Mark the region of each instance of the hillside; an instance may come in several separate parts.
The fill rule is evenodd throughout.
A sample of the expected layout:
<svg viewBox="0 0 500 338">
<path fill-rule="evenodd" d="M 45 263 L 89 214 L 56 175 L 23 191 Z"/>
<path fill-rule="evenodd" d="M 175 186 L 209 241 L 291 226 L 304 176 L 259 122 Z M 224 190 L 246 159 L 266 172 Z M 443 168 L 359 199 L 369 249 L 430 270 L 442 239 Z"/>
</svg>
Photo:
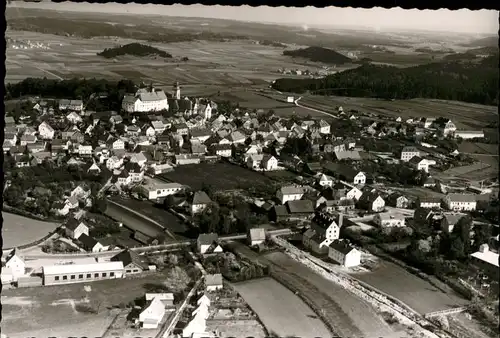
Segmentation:
<svg viewBox="0 0 500 338">
<path fill-rule="evenodd" d="M 172 55 L 166 52 L 151 46 L 137 43 L 131 43 L 118 47 L 105 49 L 97 55 L 107 58 L 111 58 L 128 55 L 141 57 L 152 56 L 156 56 L 164 58 L 172 58 Z"/>
<path fill-rule="evenodd" d="M 304 58 L 314 62 L 321 62 L 331 64 L 340 64 L 351 63 L 352 61 L 351 59 L 331 49 L 320 47 L 310 47 L 302 49 L 288 51 L 284 51 L 283 55 L 287 56 Z"/>
<path fill-rule="evenodd" d="M 472 42 L 462 44 L 462 46 L 467 47 L 494 47 L 498 48 L 498 36 L 492 36 L 484 38 L 483 38 L 471 41 Z"/>
<path fill-rule="evenodd" d="M 499 101 L 498 94 L 499 77 L 498 64 L 498 53 L 496 55 L 473 62 L 462 61 L 458 62 L 441 62 L 406 68 L 398 68 L 390 66 L 382 66 L 366 64 L 354 69 L 328 76 L 322 79 L 295 79 L 287 78 L 277 79 L 272 88 L 285 92 L 303 93 L 309 91 L 313 93 L 356 97 L 374 97 L 396 99 L 427 98 L 462 101 L 466 102 L 490 105 L 497 105 Z"/>
</svg>

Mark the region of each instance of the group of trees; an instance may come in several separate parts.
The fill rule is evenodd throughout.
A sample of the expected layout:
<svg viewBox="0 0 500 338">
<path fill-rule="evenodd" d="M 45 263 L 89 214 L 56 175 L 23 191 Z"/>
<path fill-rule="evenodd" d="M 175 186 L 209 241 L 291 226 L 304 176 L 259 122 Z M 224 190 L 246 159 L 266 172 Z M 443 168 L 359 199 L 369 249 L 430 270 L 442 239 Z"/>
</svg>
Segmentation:
<svg viewBox="0 0 500 338">
<path fill-rule="evenodd" d="M 272 85 L 274 89 L 285 92 L 303 93 L 307 91 L 316 92 L 320 94 L 330 94 L 344 96 L 376 97 L 391 99 L 408 99 L 420 97 L 448 100 L 454 100 L 491 105 L 497 105 L 499 101 L 498 92 L 498 53 L 478 62 L 440 62 L 400 69 L 396 67 L 365 64 L 355 69 L 349 70 L 320 79 L 301 79 L 283 78 L 279 79 Z"/>
<path fill-rule="evenodd" d="M 304 135 L 303 137 L 299 138 L 295 138 L 291 137 L 287 138 L 282 150 L 284 153 L 294 155 L 305 158 L 312 156 L 312 145 L 308 138 Z"/>
<path fill-rule="evenodd" d="M 296 50 L 287 50 L 283 51 L 283 55 L 288 56 L 306 58 L 314 62 L 321 62 L 329 64 L 340 64 L 351 63 L 352 61 L 351 59 L 331 49 L 320 47 L 314 46 Z"/>
<path fill-rule="evenodd" d="M 164 51 L 157 48 L 151 46 L 138 43 L 132 43 L 124 45 L 117 47 L 104 49 L 102 52 L 97 53 L 97 55 L 107 58 L 114 58 L 118 56 L 131 55 L 140 57 L 149 56 L 157 56 L 165 58 L 172 58 L 172 55 Z"/>
<path fill-rule="evenodd" d="M 89 100 L 94 96 L 105 92 L 108 111 L 109 110 L 121 111 L 121 100 L 126 93 L 135 93 L 137 87 L 132 80 L 109 81 L 104 79 L 80 79 L 76 78 L 65 80 L 56 80 L 44 78 L 29 78 L 17 83 L 10 83 L 6 85 L 6 100 L 12 99 L 16 99 L 23 96 L 38 96 L 42 98 L 63 99 L 79 99 L 83 100 L 85 105 L 89 101 L 98 101 L 97 99 Z M 92 110 L 93 107 L 86 106 L 88 110 Z"/>
<path fill-rule="evenodd" d="M 241 264 L 233 253 L 226 253 L 221 255 L 205 258 L 204 263 L 208 272 L 211 273 L 220 273 L 231 282 L 238 282 L 266 276 L 267 270 L 258 265 L 245 261 L 245 264 Z"/>
<path fill-rule="evenodd" d="M 387 177 L 391 181 L 406 185 L 424 186 L 423 185 L 428 176 L 428 174 L 421 170 L 417 170 L 409 166 L 405 163 L 400 164 L 390 163 L 383 161 L 376 162 L 370 161 L 364 161 L 360 166 L 362 171 L 369 173 L 374 176 L 379 175 Z"/>
</svg>

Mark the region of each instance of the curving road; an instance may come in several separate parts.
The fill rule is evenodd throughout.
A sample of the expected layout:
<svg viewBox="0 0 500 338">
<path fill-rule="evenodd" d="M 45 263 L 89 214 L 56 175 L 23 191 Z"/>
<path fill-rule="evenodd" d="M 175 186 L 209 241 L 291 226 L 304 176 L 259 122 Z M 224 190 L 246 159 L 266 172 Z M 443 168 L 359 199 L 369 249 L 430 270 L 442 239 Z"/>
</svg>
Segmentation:
<svg viewBox="0 0 500 338">
<path fill-rule="evenodd" d="M 302 108 L 316 112 L 321 114 L 326 115 L 333 118 L 338 119 L 338 116 L 334 115 L 335 114 L 330 113 L 320 110 L 301 105 L 297 102 L 303 98 L 301 97 L 300 97 L 294 101 L 295 105 Z"/>
</svg>

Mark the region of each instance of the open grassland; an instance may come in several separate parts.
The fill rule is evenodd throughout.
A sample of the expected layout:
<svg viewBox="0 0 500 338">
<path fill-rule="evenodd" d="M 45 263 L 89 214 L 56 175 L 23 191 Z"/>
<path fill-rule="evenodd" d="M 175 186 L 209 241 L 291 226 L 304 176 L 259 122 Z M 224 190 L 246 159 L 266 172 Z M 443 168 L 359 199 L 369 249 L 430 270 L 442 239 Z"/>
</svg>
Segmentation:
<svg viewBox="0 0 500 338">
<path fill-rule="evenodd" d="M 185 281 L 178 281 L 167 273 L 156 273 L 132 278 L 53 286 L 2 290 L 2 332 L 10 337 L 48 336 L 66 336 L 70 333 L 74 336 L 98 337 L 102 335 L 116 313 L 112 308 L 122 303 L 128 303 L 144 295 L 154 286 L 165 282 L 174 293 L 186 287 Z M 78 311 L 78 306 L 86 305 L 99 310 L 99 314 L 89 314 Z M 86 292 L 83 285 L 91 285 L 91 292 Z"/>
<path fill-rule="evenodd" d="M 379 261 L 378 265 L 371 272 L 353 273 L 356 278 L 400 300 L 421 314 L 457 307 L 465 305 L 467 301 L 451 291 L 446 293 L 438 289 L 426 281 L 406 271 L 402 268 L 392 263 L 385 261 Z"/>
<path fill-rule="evenodd" d="M 458 150 L 463 153 L 477 154 L 481 154 L 498 155 L 499 150 L 498 148 L 498 144 L 490 144 L 464 141 L 459 145 Z"/>
<path fill-rule="evenodd" d="M 10 213 L 2 212 L 3 220 L 2 236 L 3 240 L 3 248 L 11 248 L 30 243 L 42 238 L 55 229 L 61 224 L 50 222 L 45 222 Z"/>
<path fill-rule="evenodd" d="M 174 182 L 189 186 L 194 190 L 200 190 L 204 184 L 208 184 L 216 191 L 224 190 L 245 189 L 251 186 L 259 185 L 269 186 L 274 182 L 268 178 L 264 174 L 249 170 L 239 166 L 227 163 L 216 163 L 214 164 L 206 163 L 194 165 L 185 165 L 177 167 L 174 171 L 159 175 L 158 178 L 162 179 L 169 182 Z"/>
<path fill-rule="evenodd" d="M 56 79 L 78 77 L 117 79 L 126 78 L 151 82 L 158 86 L 165 86 L 169 89 L 176 80 L 185 85 L 213 85 L 226 86 L 262 84 L 273 80 L 278 76 L 274 71 L 281 67 L 296 68 L 294 61 L 283 56 L 280 48 L 254 44 L 246 40 L 224 42 L 210 41 L 195 41 L 164 44 L 156 43 L 149 44 L 173 55 L 172 59 L 139 58 L 128 56 L 115 59 L 108 59 L 95 55 L 104 49 L 135 42 L 144 42 L 130 39 L 97 37 L 92 39 L 86 39 L 21 31 L 8 31 L 10 38 L 41 42 L 51 47 L 47 50 L 35 49 L 16 49 L 8 48 L 6 54 L 6 66 L 7 72 L 5 82 L 16 82 L 28 77 L 44 77 Z M 179 61 L 183 57 L 188 57 L 190 61 Z"/>
<path fill-rule="evenodd" d="M 498 120 L 498 108 L 493 106 L 488 106 L 452 101 L 448 101 L 424 99 L 399 100 L 391 101 L 368 98 L 340 97 L 330 96 L 328 97 L 305 95 L 300 103 L 306 105 L 319 109 L 328 109 L 333 112 L 335 107 L 342 106 L 344 111 L 348 112 L 352 109 L 361 112 L 369 112 L 396 118 L 401 117 L 402 119 L 426 117 L 444 117 L 452 119 L 457 125 L 457 129 L 481 129 Z"/>
<path fill-rule="evenodd" d="M 262 321 L 268 332 L 273 332 L 281 337 L 289 336 L 300 337 L 326 337 L 330 335 L 328 329 L 307 305 L 297 296 L 292 292 L 276 281 L 270 278 L 263 278 L 234 284 L 234 287 L 245 300 Z"/>
<path fill-rule="evenodd" d="M 449 169 L 444 172 L 434 176 L 439 177 L 446 177 L 450 178 L 455 177 L 474 181 L 475 180 L 481 180 L 485 179 L 498 177 L 498 156 L 484 155 L 469 155 L 478 161 L 471 165 L 463 166 Z"/>
<path fill-rule="evenodd" d="M 236 242 L 231 242 L 231 249 L 255 262 L 272 266 L 272 277 L 299 295 L 315 312 L 322 314 L 322 318 L 327 326 L 332 329 L 336 335 L 344 337 L 390 337 L 394 332 L 372 306 L 344 289 L 340 286 L 328 280 L 284 254 L 279 252 L 263 255 L 259 255 L 243 244 Z"/>
</svg>

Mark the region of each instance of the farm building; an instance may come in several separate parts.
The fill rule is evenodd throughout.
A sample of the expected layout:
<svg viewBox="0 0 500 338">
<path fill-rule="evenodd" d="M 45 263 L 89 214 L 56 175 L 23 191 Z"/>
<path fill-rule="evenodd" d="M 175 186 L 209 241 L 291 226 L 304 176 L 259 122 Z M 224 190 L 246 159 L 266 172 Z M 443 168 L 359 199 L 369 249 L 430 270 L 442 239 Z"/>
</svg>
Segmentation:
<svg viewBox="0 0 500 338">
<path fill-rule="evenodd" d="M 308 200 L 294 200 L 286 202 L 286 206 L 289 218 L 290 219 L 311 219 L 314 215 L 314 206 L 312 201 Z"/>
<path fill-rule="evenodd" d="M 145 178 L 142 185 L 140 187 L 140 191 L 141 195 L 142 195 L 150 200 L 155 200 L 159 198 L 165 197 L 169 195 L 175 194 L 183 190 L 183 186 L 178 183 L 164 183 L 164 182 L 149 178 Z"/>
<path fill-rule="evenodd" d="M 467 194 L 449 193 L 444 198 L 444 202 L 446 206 L 449 210 L 460 211 L 471 211 L 476 210 L 477 201 L 473 194 Z"/>
<path fill-rule="evenodd" d="M 405 196 L 397 193 L 392 193 L 394 194 L 389 195 L 388 200 L 389 204 L 393 207 L 400 208 L 408 208 L 410 204 L 410 203 L 409 199 Z"/>
<path fill-rule="evenodd" d="M 248 230 L 248 241 L 250 246 L 258 245 L 266 241 L 266 233 L 264 228 L 253 228 Z"/>
<path fill-rule="evenodd" d="M 43 276 L 43 285 L 56 285 L 74 283 L 91 282 L 101 280 L 123 278 L 124 272 L 123 262 L 105 262 L 101 263 L 79 264 L 42 266 Z"/>
<path fill-rule="evenodd" d="M 151 300 L 147 302 L 147 305 L 143 311 L 139 315 L 139 321 L 142 327 L 146 329 L 156 329 L 163 318 L 165 314 L 165 306 L 159 298 L 156 297 Z"/>
<path fill-rule="evenodd" d="M 2 275 L 5 269 L 5 276 L 10 275 L 13 281 L 17 281 L 18 278 L 24 276 L 26 269 L 26 265 L 24 259 L 20 256 L 18 254 L 17 250 L 13 248 L 7 256 L 5 262 L 5 267 L 2 268 Z"/>
<path fill-rule="evenodd" d="M 164 305 L 166 307 L 170 307 L 174 306 L 174 297 L 173 293 L 146 293 L 145 296 L 146 301 L 150 301 L 154 299 L 154 298 L 158 298 Z"/>
<path fill-rule="evenodd" d="M 18 288 L 25 287 L 35 287 L 42 286 L 43 284 L 43 280 L 41 277 L 37 276 L 22 276 L 17 279 L 17 286 Z"/>
<path fill-rule="evenodd" d="M 277 191 L 277 197 L 280 201 L 283 205 L 284 204 L 289 201 L 291 201 L 300 200 L 304 194 L 302 187 L 292 185 L 290 186 L 285 186 L 281 188 Z"/>
<path fill-rule="evenodd" d="M 349 244 L 344 242 L 345 241 L 337 240 L 329 244 L 328 257 L 341 265 L 345 267 L 354 267 L 360 265 L 361 256 L 361 252 Z"/>
<path fill-rule="evenodd" d="M 89 235 L 89 228 L 82 222 L 73 217 L 72 217 L 65 223 L 64 227 L 65 229 L 65 233 L 69 238 L 74 239 L 79 239 L 79 238 L 82 234 Z"/>
<path fill-rule="evenodd" d="M 206 291 L 210 292 L 211 291 L 215 291 L 223 288 L 223 279 L 221 274 L 209 274 L 205 276 L 205 281 Z"/>
<path fill-rule="evenodd" d="M 482 269 L 494 280 L 498 280 L 499 276 L 499 254 L 491 251 L 486 243 L 480 246 L 479 251 L 472 254 L 471 255 L 475 264 Z"/>
<path fill-rule="evenodd" d="M 385 207 L 385 203 L 384 199 L 380 196 L 380 194 L 375 191 L 366 191 L 368 192 L 364 192 L 359 200 L 359 205 L 363 208 L 370 211 L 377 212 L 381 212 Z"/>
<path fill-rule="evenodd" d="M 125 270 L 125 274 L 131 274 L 140 273 L 149 269 L 148 265 L 144 258 L 138 254 L 128 249 L 121 252 L 109 259 L 113 262 L 122 262 Z"/>
<path fill-rule="evenodd" d="M 375 224 L 376 224 L 382 228 L 397 227 L 405 227 L 405 218 L 403 215 L 394 213 L 387 212 L 385 213 L 379 213 L 375 215 L 373 220 Z"/>
<path fill-rule="evenodd" d="M 455 138 L 467 139 L 480 138 L 484 138 L 484 132 L 482 131 L 460 131 L 456 130 L 454 134 Z"/>
<path fill-rule="evenodd" d="M 203 234 L 200 234 L 197 239 L 197 248 L 198 252 L 202 254 L 206 253 L 209 248 L 213 245 L 218 243 L 218 235 L 215 233 L 207 233 Z"/>
</svg>

